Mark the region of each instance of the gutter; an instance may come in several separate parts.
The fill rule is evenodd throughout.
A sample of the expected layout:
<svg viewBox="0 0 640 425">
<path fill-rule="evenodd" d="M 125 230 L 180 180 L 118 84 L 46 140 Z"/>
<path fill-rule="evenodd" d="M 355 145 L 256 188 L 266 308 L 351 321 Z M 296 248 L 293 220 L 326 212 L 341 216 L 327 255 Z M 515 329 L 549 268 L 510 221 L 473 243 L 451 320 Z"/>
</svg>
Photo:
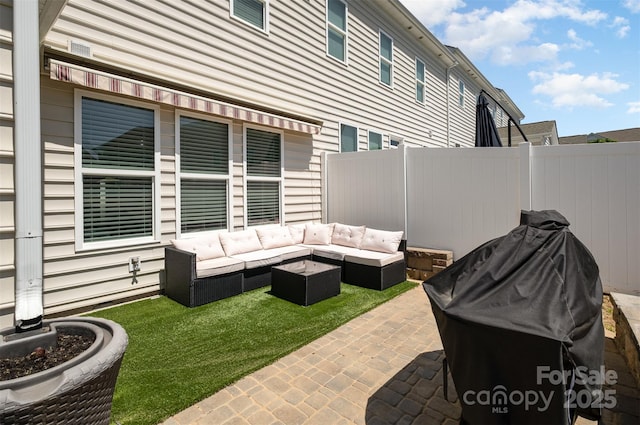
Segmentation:
<svg viewBox="0 0 640 425">
<path fill-rule="evenodd" d="M 445 76 L 446 84 L 446 133 L 447 147 L 450 148 L 450 126 L 451 128 L 450 119 L 450 73 L 451 69 L 460 64 L 456 61 L 451 65 L 446 68 L 446 78 Z"/>
<path fill-rule="evenodd" d="M 22 332 L 41 327 L 43 314 L 43 254 L 42 153 L 40 123 L 40 102 L 39 5 L 37 0 L 26 0 L 13 2 L 13 59 L 14 93 L 13 99 L 14 115 L 14 141 L 15 163 L 14 176 L 15 210 L 15 315 L 16 331 Z"/>
</svg>

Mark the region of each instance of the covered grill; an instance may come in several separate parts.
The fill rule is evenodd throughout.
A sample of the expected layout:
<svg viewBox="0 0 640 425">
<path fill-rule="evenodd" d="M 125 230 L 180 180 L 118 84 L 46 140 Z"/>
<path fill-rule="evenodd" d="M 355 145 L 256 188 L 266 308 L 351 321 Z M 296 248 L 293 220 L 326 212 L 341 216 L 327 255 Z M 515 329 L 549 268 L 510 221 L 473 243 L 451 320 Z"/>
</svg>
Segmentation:
<svg viewBox="0 0 640 425">
<path fill-rule="evenodd" d="M 521 211 L 521 224 L 508 234 L 481 245 L 446 269 L 423 283 L 435 316 L 452 376 L 462 407 L 462 424 L 572 424 L 577 414 L 593 420 L 600 418 L 600 407 L 612 401 L 601 391 L 604 378 L 604 331 L 601 318 L 602 290 L 597 264 L 588 250 L 568 229 L 569 222 L 556 211 Z"/>
</svg>

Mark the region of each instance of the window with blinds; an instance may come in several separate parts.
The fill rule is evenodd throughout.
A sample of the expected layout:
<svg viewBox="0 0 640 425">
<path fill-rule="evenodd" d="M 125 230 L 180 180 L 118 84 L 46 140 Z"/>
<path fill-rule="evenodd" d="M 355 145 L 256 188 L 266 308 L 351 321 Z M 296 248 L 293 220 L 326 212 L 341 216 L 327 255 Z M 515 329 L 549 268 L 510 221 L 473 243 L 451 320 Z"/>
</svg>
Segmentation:
<svg viewBox="0 0 640 425">
<path fill-rule="evenodd" d="M 82 211 L 76 222 L 81 222 L 82 226 L 78 228 L 78 244 L 83 248 L 108 246 L 125 241 L 140 241 L 140 237 L 151 241 L 154 237 L 154 198 L 156 178 L 155 151 L 155 110 L 96 98 L 81 96 L 79 104 L 81 116 L 81 127 L 77 163 L 81 176 L 81 187 L 76 194 L 82 206 Z"/>
<path fill-rule="evenodd" d="M 107 240 L 124 239 L 152 236 L 153 232 L 153 186 L 150 178 L 131 178 L 107 176 L 85 176 L 83 180 L 84 218 L 84 242 L 98 242 Z"/>
<path fill-rule="evenodd" d="M 231 0 L 231 15 L 263 31 L 268 32 L 268 0 Z"/>
<path fill-rule="evenodd" d="M 223 229 L 228 228 L 228 197 L 230 128 L 228 123 L 215 122 L 188 116 L 180 115 L 178 125 L 179 175 L 180 211 L 180 233 L 189 233 Z"/>
<path fill-rule="evenodd" d="M 346 62 L 347 56 L 347 5 L 341 0 L 327 0 L 327 51 L 328 55 L 342 62 Z"/>
<path fill-rule="evenodd" d="M 246 127 L 245 132 L 246 178 L 246 214 L 248 226 L 252 226 L 268 224 L 277 224 L 281 222 L 282 171 L 282 133 L 277 133 Z"/>
</svg>

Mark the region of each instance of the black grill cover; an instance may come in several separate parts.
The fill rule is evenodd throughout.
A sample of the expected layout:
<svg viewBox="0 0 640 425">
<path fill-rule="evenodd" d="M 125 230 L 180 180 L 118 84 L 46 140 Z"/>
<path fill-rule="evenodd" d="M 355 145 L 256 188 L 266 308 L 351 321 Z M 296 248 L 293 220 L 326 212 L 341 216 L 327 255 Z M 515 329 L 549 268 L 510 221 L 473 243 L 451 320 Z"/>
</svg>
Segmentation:
<svg viewBox="0 0 640 425">
<path fill-rule="evenodd" d="M 593 420 L 600 418 L 601 389 L 603 381 L 604 333 L 601 316 L 602 288 L 597 265 L 589 251 L 569 230 L 567 220 L 556 211 L 521 211 L 521 224 L 506 235 L 481 245 L 446 269 L 422 284 L 430 300 L 458 396 L 462 406 L 462 423 L 477 424 L 567 424 L 575 420 L 576 413 Z"/>
</svg>

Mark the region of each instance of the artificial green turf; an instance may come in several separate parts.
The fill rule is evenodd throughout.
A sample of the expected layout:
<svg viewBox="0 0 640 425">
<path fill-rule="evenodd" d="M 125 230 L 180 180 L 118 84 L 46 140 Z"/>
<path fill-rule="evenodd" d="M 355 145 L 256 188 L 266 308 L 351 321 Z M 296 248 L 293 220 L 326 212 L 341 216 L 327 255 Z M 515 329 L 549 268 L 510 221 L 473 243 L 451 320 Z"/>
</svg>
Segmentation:
<svg viewBox="0 0 640 425">
<path fill-rule="evenodd" d="M 341 294 L 304 308 L 268 294 L 270 286 L 195 308 L 187 308 L 165 297 L 145 300 L 97 312 L 91 315 L 109 319 L 121 324 L 129 335 L 129 342 L 118 377 L 112 408 L 112 420 L 122 424 L 156 424 L 218 391 L 226 386 L 255 371 L 394 297 L 416 286 L 416 283 L 404 282 L 381 292 L 345 284 L 341 284 Z"/>
</svg>

